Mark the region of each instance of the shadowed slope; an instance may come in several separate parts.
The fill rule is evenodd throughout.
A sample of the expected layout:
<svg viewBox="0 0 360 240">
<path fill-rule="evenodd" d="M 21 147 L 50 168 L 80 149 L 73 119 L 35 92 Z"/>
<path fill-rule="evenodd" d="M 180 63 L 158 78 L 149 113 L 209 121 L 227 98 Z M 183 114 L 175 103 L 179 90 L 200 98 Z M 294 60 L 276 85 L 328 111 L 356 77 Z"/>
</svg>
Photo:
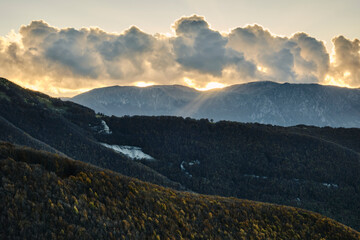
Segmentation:
<svg viewBox="0 0 360 240">
<path fill-rule="evenodd" d="M 157 172 L 142 164 L 131 160 L 124 155 L 115 152 L 99 144 L 93 135 L 98 134 L 104 134 L 102 122 L 95 114 L 93 110 L 71 102 L 64 102 L 59 99 L 52 98 L 44 94 L 21 88 L 17 85 L 0 77 L 0 116 L 13 126 L 13 130 L 21 129 L 23 132 L 72 158 L 86 162 L 92 163 L 98 166 L 106 168 L 131 176 L 161 185 L 168 186 L 178 189 L 182 188 L 178 183 L 171 181 Z M 7 134 L 5 131 L 0 133 L 0 139 L 26 145 L 33 147 L 38 147 L 21 139 L 23 137 L 18 134 Z M 12 136 L 17 138 L 15 139 L 9 138 Z"/>
</svg>

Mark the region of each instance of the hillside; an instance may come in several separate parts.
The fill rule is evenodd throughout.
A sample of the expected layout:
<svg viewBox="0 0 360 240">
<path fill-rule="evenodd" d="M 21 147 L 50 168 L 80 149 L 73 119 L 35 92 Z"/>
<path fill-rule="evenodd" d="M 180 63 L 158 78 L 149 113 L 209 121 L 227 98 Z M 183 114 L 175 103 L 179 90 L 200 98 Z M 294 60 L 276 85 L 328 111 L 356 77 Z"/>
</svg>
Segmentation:
<svg viewBox="0 0 360 240">
<path fill-rule="evenodd" d="M 73 239 L 343 239 L 360 239 L 359 233 L 326 217 L 307 211 L 295 208 L 236 199 L 179 192 L 147 183 L 57 155 L 14 146 L 7 143 L 0 143 L 0 193 L 2 201 L 0 203 L 0 238 Z"/>
<path fill-rule="evenodd" d="M 122 154 L 110 150 L 98 143 L 93 134 L 107 135 L 109 133 L 104 130 L 106 125 L 98 118 L 93 110 L 71 102 L 64 102 L 58 99 L 52 98 L 44 94 L 21 88 L 17 85 L 0 77 L 0 127 L 5 126 L 6 131 L 0 131 L 0 139 L 6 141 L 21 144 L 43 150 L 50 150 L 44 144 L 55 150 L 75 159 L 94 164 L 130 176 L 136 177 L 143 180 L 178 189 L 182 188 L 179 184 L 171 181 L 157 172 L 138 162 L 133 161 Z M 34 139 L 38 143 L 34 144 Z"/>
<path fill-rule="evenodd" d="M 100 88 L 75 96 L 70 100 L 78 103 L 110 116 L 138 115 L 157 116 L 164 115 L 190 117 L 198 119 L 205 118 L 212 119 L 216 121 L 225 120 L 244 122 L 254 122 L 284 126 L 291 126 L 301 124 L 319 126 L 344 127 L 360 127 L 360 89 L 352 89 L 314 84 L 291 84 L 287 83 L 281 84 L 273 82 L 253 82 L 244 84 L 235 85 L 220 89 L 202 92 L 194 89 L 179 85 L 167 86 L 152 86 L 146 88 L 119 86 Z"/>
<path fill-rule="evenodd" d="M 38 140 L 34 138 L 20 129 L 15 126 L 2 117 L 0 115 L 0 141 L 7 141 L 11 142 L 15 144 L 28 146 L 33 148 L 36 149 L 43 150 L 54 153 L 63 154 L 45 143 Z"/>
<path fill-rule="evenodd" d="M 113 115 L 119 116 L 126 115 L 174 115 L 178 111 L 198 97 L 199 92 L 194 89 L 179 85 L 172 85 L 168 86 L 164 85 L 165 86 L 153 86 L 144 88 L 127 86 L 122 87 L 120 86 L 116 86 L 94 89 L 86 93 L 84 93 L 69 99 L 69 100 L 91 108 L 98 112 L 100 112 L 110 116 Z"/>
<path fill-rule="evenodd" d="M 195 192 L 206 194 L 213 194 L 295 206 L 318 212 L 360 230 L 360 174 L 360 155 L 356 147 L 360 140 L 360 129 L 323 129 L 301 126 L 287 128 L 256 124 L 244 124 L 233 122 L 224 122 L 212 123 L 204 119 L 199 121 L 174 117 L 102 117 L 113 131 L 112 135 L 103 135 L 97 136 L 98 140 L 113 145 L 124 145 L 139 146 L 157 161 L 141 161 L 146 165 Z"/>
<path fill-rule="evenodd" d="M 307 126 L 281 127 L 257 124 L 247 124 L 225 121 L 214 123 L 205 119 L 199 120 L 175 117 L 109 117 L 99 114 L 90 109 L 71 102 L 64 102 L 39 93 L 24 89 L 4 79 L 0 80 L 0 140 L 11 142 L 53 152 L 146 181 L 168 187 L 200 193 L 235 197 L 299 207 L 320 213 L 360 231 L 360 182 L 359 178 L 360 166 L 360 129 L 351 129 Z M 144 159 L 134 158 L 141 155 Z"/>
</svg>

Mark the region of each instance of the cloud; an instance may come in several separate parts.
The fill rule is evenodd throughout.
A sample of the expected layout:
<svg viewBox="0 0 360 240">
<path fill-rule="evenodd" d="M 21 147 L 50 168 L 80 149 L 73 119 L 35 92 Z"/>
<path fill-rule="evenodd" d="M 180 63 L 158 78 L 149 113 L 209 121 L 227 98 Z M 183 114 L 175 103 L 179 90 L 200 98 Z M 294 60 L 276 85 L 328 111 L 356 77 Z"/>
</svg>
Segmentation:
<svg viewBox="0 0 360 240">
<path fill-rule="evenodd" d="M 204 74 L 210 74 L 216 76 L 221 76 L 224 69 L 225 68 L 232 65 L 236 66 L 243 71 L 245 77 L 249 76 L 254 78 L 256 70 L 256 66 L 253 62 L 246 61 L 241 52 L 237 52 L 226 46 L 228 41 L 227 37 L 223 36 L 217 31 L 210 29 L 208 24 L 203 17 L 194 15 L 190 17 L 184 17 L 175 22 L 174 27 L 177 36 L 173 39 L 172 43 L 176 61 L 186 70 L 194 70 Z"/>
<path fill-rule="evenodd" d="M 168 46 L 168 41 L 157 39 L 153 36 L 145 33 L 136 27 L 132 27 L 121 34 L 108 33 L 96 28 L 87 28 L 77 29 L 71 28 L 59 29 L 51 26 L 43 21 L 33 21 L 29 25 L 21 27 L 19 32 L 22 37 L 21 43 L 12 43 L 2 38 L 1 44 L 0 61 L 4 64 L 1 73 L 10 78 L 16 78 L 31 85 L 46 82 L 44 85 L 67 89 L 83 88 L 105 84 L 129 84 L 140 79 L 154 78 L 151 73 L 157 71 L 167 72 L 167 68 L 172 68 L 173 59 Z M 175 70 L 173 76 L 177 75 Z"/>
<path fill-rule="evenodd" d="M 340 79 L 346 83 L 351 86 L 360 86 L 360 39 L 355 39 L 352 41 L 348 39 L 343 36 L 334 37 L 332 41 L 334 45 L 334 63 L 332 64 L 331 75 L 336 79 Z"/>
<path fill-rule="evenodd" d="M 174 35 L 170 36 L 158 34 L 150 35 L 133 26 L 119 34 L 106 32 L 98 28 L 67 28 L 59 29 L 43 21 L 34 21 L 20 28 L 19 33 L 13 32 L 7 36 L 0 38 L 0 74 L 25 86 L 34 88 L 55 95 L 71 95 L 90 88 L 117 84 L 126 85 L 138 82 L 165 84 L 185 84 L 184 79 L 191 79 L 193 86 L 203 87 L 210 82 L 216 82 L 228 85 L 250 81 L 267 80 L 282 82 L 305 82 L 326 83 L 333 82 L 354 87 L 360 87 L 360 71 L 359 40 L 349 40 L 342 36 L 333 39 L 334 49 L 332 64 L 323 42 L 305 33 L 297 33 L 289 37 L 276 36 L 258 24 L 235 28 L 228 33 L 222 33 L 211 28 L 204 17 L 194 15 L 189 17 L 182 17 L 173 23 Z"/>
<path fill-rule="evenodd" d="M 318 80 L 324 79 L 325 76 L 329 70 L 330 64 L 330 59 L 325 46 L 323 42 L 316 39 L 312 37 L 305 33 L 295 33 L 291 38 L 292 41 L 295 41 L 298 47 L 297 50 L 300 51 L 296 54 L 297 58 L 296 64 L 297 71 L 304 79 L 307 75 L 310 79 L 309 73 Z"/>
<path fill-rule="evenodd" d="M 254 25 L 233 29 L 229 35 L 229 47 L 244 53 L 245 58 L 252 60 L 261 68 L 266 70 L 265 76 L 270 80 L 284 82 L 319 82 L 320 79 L 323 79 L 329 68 L 329 56 L 323 43 L 310 36 L 305 33 L 297 33 L 290 37 L 283 37 L 272 35 L 269 31 L 258 25 Z"/>
</svg>

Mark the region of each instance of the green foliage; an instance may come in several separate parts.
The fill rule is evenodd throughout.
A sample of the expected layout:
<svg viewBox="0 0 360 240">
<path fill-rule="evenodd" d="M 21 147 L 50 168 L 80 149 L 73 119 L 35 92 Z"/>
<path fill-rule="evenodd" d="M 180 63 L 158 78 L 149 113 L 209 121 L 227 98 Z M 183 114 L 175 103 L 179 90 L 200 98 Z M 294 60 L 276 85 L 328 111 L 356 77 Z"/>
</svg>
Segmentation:
<svg viewBox="0 0 360 240">
<path fill-rule="evenodd" d="M 236 199 L 179 192 L 120 175 L 116 173 L 52 154 L 25 149 L 2 143 L 0 147 L 0 206 L 0 238 L 5 239 L 24 238 L 51 239 L 208 239 L 360 239 L 360 234 L 348 227 L 315 213 L 295 208 Z"/>
</svg>

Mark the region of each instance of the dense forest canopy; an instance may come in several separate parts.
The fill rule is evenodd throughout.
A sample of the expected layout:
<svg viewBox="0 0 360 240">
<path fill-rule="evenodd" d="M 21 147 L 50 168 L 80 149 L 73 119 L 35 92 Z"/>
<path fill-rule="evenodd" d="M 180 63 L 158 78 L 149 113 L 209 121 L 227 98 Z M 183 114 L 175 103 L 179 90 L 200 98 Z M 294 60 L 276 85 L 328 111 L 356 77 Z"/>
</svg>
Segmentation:
<svg viewBox="0 0 360 240">
<path fill-rule="evenodd" d="M 154 157 L 158 161 L 141 161 L 143 163 L 172 180 L 177 181 L 187 188 L 200 193 L 222 195 L 295 206 L 319 212 L 359 229 L 360 217 L 359 207 L 360 201 L 360 156 L 357 145 L 360 141 L 360 129 L 347 130 L 343 129 L 320 128 L 299 126 L 288 128 L 256 124 L 247 124 L 225 121 L 213 123 L 205 119 L 198 120 L 175 117 L 107 117 L 102 117 L 113 131 L 111 135 L 96 135 L 99 141 L 117 145 L 132 145 L 141 147 L 144 151 Z"/>
<path fill-rule="evenodd" d="M 343 239 L 360 239 L 360 233 L 333 220 L 312 212 L 296 208 L 236 199 L 180 192 L 150 184 L 58 155 L 15 146 L 7 143 L 0 143 L 0 195 L 2 200 L 0 204 L 0 238 L 73 239 Z"/>
</svg>

